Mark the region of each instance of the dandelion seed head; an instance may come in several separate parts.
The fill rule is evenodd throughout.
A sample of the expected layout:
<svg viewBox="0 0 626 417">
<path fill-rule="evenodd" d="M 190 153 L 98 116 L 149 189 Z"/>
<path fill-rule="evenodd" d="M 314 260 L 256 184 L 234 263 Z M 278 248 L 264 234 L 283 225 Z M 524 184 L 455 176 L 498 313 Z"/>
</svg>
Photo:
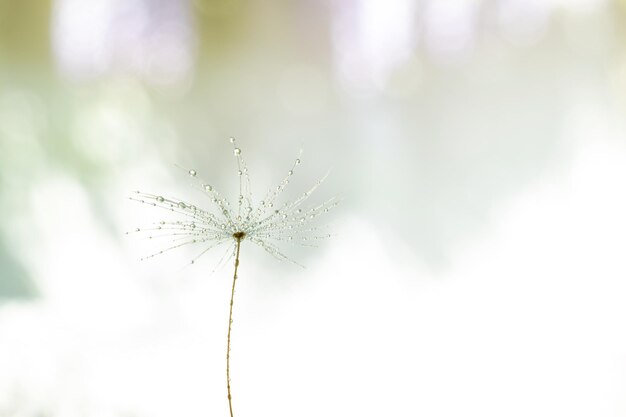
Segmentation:
<svg viewBox="0 0 626 417">
<path fill-rule="evenodd" d="M 137 191 L 135 197 L 129 197 L 134 201 L 163 209 L 178 216 L 180 220 L 162 220 L 149 227 L 135 230 L 135 233 L 147 233 L 149 239 L 169 240 L 169 246 L 142 259 L 149 259 L 178 248 L 192 245 L 201 247 L 201 252 L 191 261 L 192 265 L 201 256 L 210 250 L 221 245 L 230 246 L 227 252 L 232 254 L 231 245 L 244 240 L 254 243 L 279 260 L 295 262 L 282 253 L 281 243 L 292 245 L 313 246 L 307 242 L 326 238 L 331 235 L 314 223 L 321 214 L 327 213 L 338 204 L 338 199 L 332 198 L 307 209 L 305 205 L 312 194 L 325 181 L 326 175 L 296 199 L 279 204 L 283 193 L 294 174 L 295 167 L 300 164 L 300 158 L 295 159 L 292 166 L 278 186 L 269 189 L 266 195 L 255 203 L 251 189 L 249 171 L 240 148 L 235 145 L 235 138 L 230 139 L 237 162 L 237 173 L 239 188 L 235 206 L 231 208 L 230 202 L 211 185 L 203 179 L 195 169 L 186 170 L 193 186 L 209 197 L 206 206 L 191 204 L 180 199 L 167 197 Z"/>
</svg>

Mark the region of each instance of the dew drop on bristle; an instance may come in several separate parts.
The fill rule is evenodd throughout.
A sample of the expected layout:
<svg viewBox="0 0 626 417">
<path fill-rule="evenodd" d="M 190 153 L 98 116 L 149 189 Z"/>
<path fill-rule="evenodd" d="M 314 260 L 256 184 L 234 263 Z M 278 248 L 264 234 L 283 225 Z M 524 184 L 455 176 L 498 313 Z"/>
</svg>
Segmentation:
<svg viewBox="0 0 626 417">
<path fill-rule="evenodd" d="M 198 173 L 194 170 L 192 169 L 188 171 L 189 175 L 193 177 L 195 177 L 197 174 Z"/>
<path fill-rule="evenodd" d="M 179 202 L 178 205 L 179 208 L 184 209 L 187 207 L 185 203 L 183 202 Z"/>
<path fill-rule="evenodd" d="M 156 199 L 157 202 L 162 203 L 164 202 L 164 198 L 161 196 L 157 196 Z"/>
<path fill-rule="evenodd" d="M 234 155 L 240 155 L 241 153 L 241 149 L 239 148 L 235 148 L 233 152 L 234 152 Z"/>
<path fill-rule="evenodd" d="M 213 188 L 211 185 L 207 184 L 205 185 L 204 186 L 205 191 L 210 192 L 214 189 Z"/>
</svg>

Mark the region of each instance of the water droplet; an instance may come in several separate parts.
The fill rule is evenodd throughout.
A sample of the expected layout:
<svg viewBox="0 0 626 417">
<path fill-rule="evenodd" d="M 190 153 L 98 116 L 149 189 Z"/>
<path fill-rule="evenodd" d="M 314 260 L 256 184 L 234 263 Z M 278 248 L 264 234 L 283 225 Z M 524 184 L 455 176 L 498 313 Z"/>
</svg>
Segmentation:
<svg viewBox="0 0 626 417">
<path fill-rule="evenodd" d="M 303 211 L 301 209 L 297 209 L 296 212 L 296 213 L 300 213 Z"/>
<path fill-rule="evenodd" d="M 239 148 L 235 148 L 233 152 L 234 152 L 234 155 L 240 155 L 241 153 L 241 149 Z"/>
<path fill-rule="evenodd" d="M 160 203 L 164 202 L 164 198 L 161 196 L 157 196 L 156 199 L 156 201 Z"/>
<path fill-rule="evenodd" d="M 165 221 L 161 221 L 160 224 L 163 225 L 165 224 Z"/>
<path fill-rule="evenodd" d="M 293 170 L 290 170 L 288 173 L 289 176 L 293 175 Z"/>
<path fill-rule="evenodd" d="M 194 264 L 195 262 L 195 260 L 191 260 L 190 263 L 190 264 Z"/>
<path fill-rule="evenodd" d="M 299 165 L 301 161 L 299 160 L 301 159 L 296 159 L 295 162 L 296 165 Z"/>
<path fill-rule="evenodd" d="M 207 184 L 205 185 L 204 186 L 205 191 L 210 192 L 214 189 L 213 188 L 211 185 Z"/>
<path fill-rule="evenodd" d="M 140 232 L 140 230 L 141 229 L 137 228 L 136 227 L 135 232 Z"/>
<path fill-rule="evenodd" d="M 195 177 L 197 174 L 198 173 L 194 170 L 192 169 L 188 171 L 189 175 L 193 177 Z"/>
<path fill-rule="evenodd" d="M 186 208 L 186 204 L 183 202 L 179 202 L 178 205 L 179 208 L 184 209 Z"/>
<path fill-rule="evenodd" d="M 240 169 L 238 172 L 239 177 L 240 176 L 242 175 L 242 171 Z"/>
<path fill-rule="evenodd" d="M 230 137 L 229 139 L 230 143 L 234 143 L 235 142 L 235 138 L 234 137 Z"/>
</svg>

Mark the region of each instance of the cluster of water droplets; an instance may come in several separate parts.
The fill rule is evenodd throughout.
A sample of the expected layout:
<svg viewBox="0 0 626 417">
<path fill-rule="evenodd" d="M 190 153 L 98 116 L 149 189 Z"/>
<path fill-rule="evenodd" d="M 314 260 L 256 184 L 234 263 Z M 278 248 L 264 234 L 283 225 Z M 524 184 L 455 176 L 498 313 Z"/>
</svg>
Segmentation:
<svg viewBox="0 0 626 417">
<path fill-rule="evenodd" d="M 280 183 L 272 189 L 255 205 L 253 199 L 249 172 L 241 151 L 234 138 L 230 138 L 237 164 L 237 173 L 239 181 L 239 193 L 234 207 L 209 183 L 203 180 L 194 169 L 185 170 L 192 181 L 193 187 L 204 193 L 210 199 L 206 210 L 179 199 L 137 191 L 130 199 L 137 202 L 166 210 L 178 216 L 180 220 L 172 221 L 163 220 L 148 227 L 127 233 L 145 233 L 148 239 L 169 239 L 169 246 L 141 259 L 153 258 L 171 250 L 185 246 L 198 244 L 202 246 L 202 251 L 191 260 L 191 264 L 208 251 L 223 244 L 229 246 L 223 258 L 234 253 L 237 242 L 236 233 L 243 232 L 244 238 L 258 245 L 277 259 L 297 263 L 284 255 L 279 247 L 282 243 L 305 246 L 316 246 L 315 241 L 332 236 L 321 226 L 316 225 L 315 220 L 338 205 L 339 201 L 333 197 L 316 206 L 305 208 L 304 204 L 312 194 L 326 179 L 328 173 L 295 200 L 276 205 L 276 201 L 290 182 L 300 162 L 301 151 Z"/>
</svg>

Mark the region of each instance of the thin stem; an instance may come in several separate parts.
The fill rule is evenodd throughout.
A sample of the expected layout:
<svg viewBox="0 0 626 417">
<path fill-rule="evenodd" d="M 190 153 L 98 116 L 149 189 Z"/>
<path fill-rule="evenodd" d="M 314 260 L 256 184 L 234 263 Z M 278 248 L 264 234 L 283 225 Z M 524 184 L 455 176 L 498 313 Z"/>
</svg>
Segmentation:
<svg viewBox="0 0 626 417">
<path fill-rule="evenodd" d="M 227 385 L 229 408 L 230 412 L 230 416 L 233 417 L 232 400 L 231 393 L 230 380 L 230 363 L 231 337 L 233 309 L 234 298 L 236 281 L 237 279 L 237 272 L 239 264 L 239 257 L 240 249 L 241 237 L 237 237 L 237 243 L 235 263 L 235 269 L 232 286 L 230 304 L 230 308 L 228 330 L 227 342 L 226 367 Z"/>
</svg>

